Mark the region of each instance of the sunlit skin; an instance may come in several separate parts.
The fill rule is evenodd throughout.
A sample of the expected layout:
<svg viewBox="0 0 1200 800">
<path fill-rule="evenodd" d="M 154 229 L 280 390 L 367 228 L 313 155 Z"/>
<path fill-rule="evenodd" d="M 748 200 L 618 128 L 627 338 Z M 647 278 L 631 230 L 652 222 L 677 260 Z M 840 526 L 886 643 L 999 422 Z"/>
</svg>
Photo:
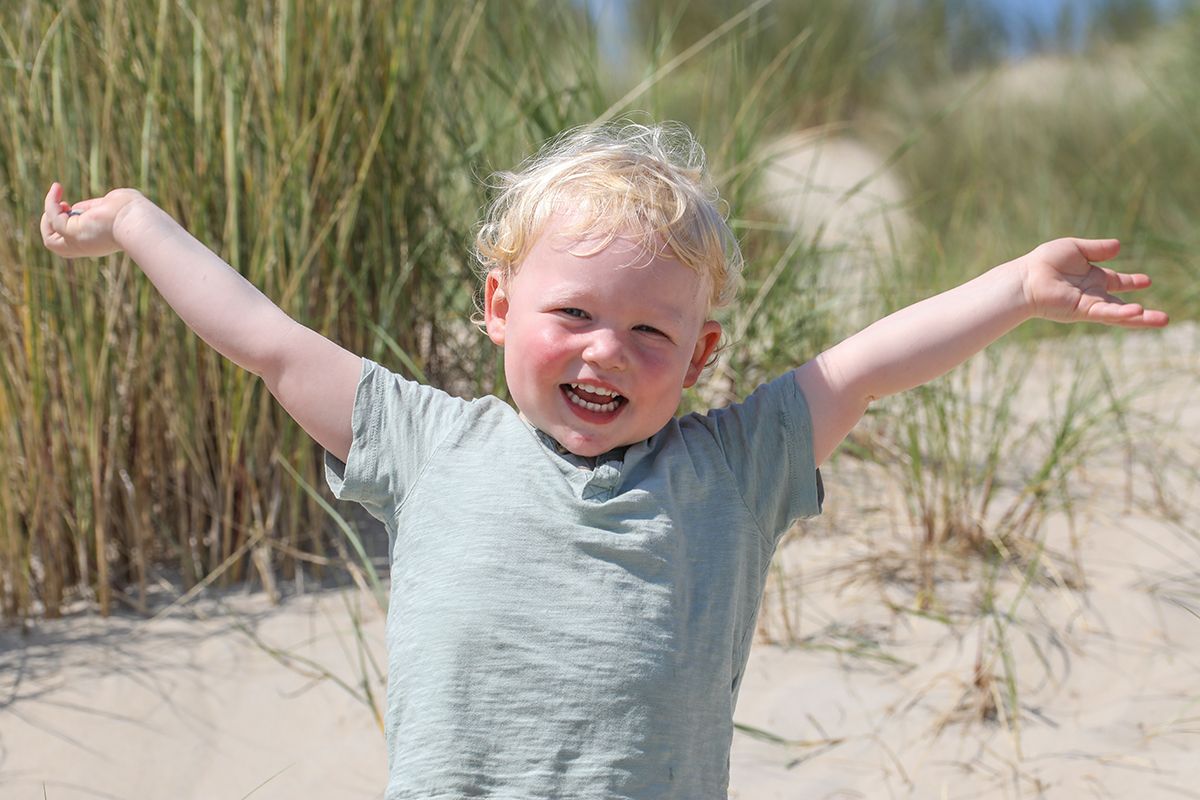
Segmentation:
<svg viewBox="0 0 1200 800">
<path fill-rule="evenodd" d="M 505 349 L 506 374 L 512 396 L 527 419 L 577 455 L 592 456 L 653 436 L 676 412 L 683 388 L 696 382 L 719 339 L 720 326 L 708 318 L 708 287 L 700 275 L 664 253 L 652 256 L 623 239 L 591 257 L 587 243 L 563 240 L 553 220 L 509 282 L 492 272 L 485 287 L 488 335 Z M 816 356 L 792 372 L 810 411 L 814 462 L 819 465 L 830 455 L 875 399 L 909 389 L 942 375 L 1023 322 L 1036 316 L 1061 322 L 1092 322 L 1130 328 L 1159 328 L 1168 324 L 1167 315 L 1117 295 L 1150 287 L 1150 277 L 1099 266 L 1119 255 L 1117 240 L 1067 238 L 1050 241 L 955 288 L 895 312 Z M 185 322 L 217 351 L 263 378 L 271 392 L 313 438 L 344 462 L 352 444 L 352 411 L 362 362 L 359 357 L 291 319 L 228 265 L 135 190 L 117 189 L 101 197 L 68 203 L 56 182 L 45 196 L 41 227 L 45 247 L 64 257 L 97 256 L 125 250 Z"/>
<path fill-rule="evenodd" d="M 525 418 L 573 454 L 590 457 L 649 438 L 663 427 L 677 411 L 683 389 L 695 383 L 719 341 L 721 325 L 708 318 L 708 287 L 699 273 L 674 259 L 669 251 L 655 255 L 621 237 L 599 252 L 588 256 L 590 242 L 559 233 L 560 225 L 552 220 L 508 282 L 498 270 L 488 274 L 484 315 L 490 339 L 504 348 L 505 373 L 511 397 Z"/>
<path fill-rule="evenodd" d="M 1170 321 L 1165 313 L 1125 300 L 1114 293 L 1147 289 L 1152 281 L 1143 273 L 1124 273 L 1095 264 L 1116 258 L 1121 245 L 1114 239 L 1063 238 L 1044 243 L 1026 255 L 1000 265 L 955 288 L 895 312 L 829 349 L 794 371 L 812 415 L 814 456 L 818 464 L 830 455 L 875 399 L 910 389 L 942 375 L 1023 322 L 1038 317 L 1066 323 L 1092 322 L 1129 328 L 1162 328 Z"/>
</svg>

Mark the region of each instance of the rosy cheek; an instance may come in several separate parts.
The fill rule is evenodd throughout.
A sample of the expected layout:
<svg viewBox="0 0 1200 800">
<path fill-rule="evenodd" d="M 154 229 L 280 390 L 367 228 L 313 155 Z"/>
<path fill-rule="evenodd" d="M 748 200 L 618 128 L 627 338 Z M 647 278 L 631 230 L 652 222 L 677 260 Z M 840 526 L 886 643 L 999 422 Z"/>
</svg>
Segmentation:
<svg viewBox="0 0 1200 800">
<path fill-rule="evenodd" d="M 527 356 L 531 365 L 538 366 L 549 366 L 557 364 L 570 357 L 572 349 L 571 337 L 567 334 L 550 326 L 537 331 L 534 337 L 531 337 L 531 344 L 530 351 Z"/>
</svg>

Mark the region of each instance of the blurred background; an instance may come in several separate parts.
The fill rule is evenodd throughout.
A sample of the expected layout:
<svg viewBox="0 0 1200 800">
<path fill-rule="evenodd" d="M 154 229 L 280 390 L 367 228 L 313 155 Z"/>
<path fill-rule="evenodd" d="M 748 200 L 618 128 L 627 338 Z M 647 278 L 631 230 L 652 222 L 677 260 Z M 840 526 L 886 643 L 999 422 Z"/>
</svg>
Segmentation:
<svg viewBox="0 0 1200 800">
<path fill-rule="evenodd" d="M 125 185 L 140 188 L 293 316 L 359 354 L 462 395 L 505 394 L 499 354 L 469 323 L 477 288 L 470 248 L 493 170 L 513 168 L 559 131 L 600 119 L 681 120 L 702 142 L 749 262 L 743 296 L 723 317 L 729 348 L 687 407 L 720 403 L 805 360 L 877 314 L 948 287 L 1058 235 L 1116 236 L 1125 243 L 1120 265 L 1156 277 L 1148 302 L 1183 320 L 1194 319 L 1200 135 L 1200 13 L 1183 0 L 783 0 L 734 3 L 711 0 L 487 0 L 456 2 L 102 0 L 64 3 L 23 0 L 0 7 L 0 328 L 0 608 L 9 622 L 87 609 L 140 611 L 200 584 L 264 586 L 276 594 L 327 581 L 373 582 L 378 563 L 364 520 L 329 504 L 318 450 L 276 405 L 260 381 L 221 359 L 188 331 L 124 256 L 67 263 L 43 251 L 36 223 L 48 185 L 61 180 L 70 201 Z M 884 408 L 869 440 L 851 441 L 842 458 L 894 458 L 891 440 L 911 455 L 926 441 Z M 1027 325 L 1017 340 L 1065 335 L 1051 326 Z M 942 393 L 934 410 L 954 408 Z"/>
</svg>

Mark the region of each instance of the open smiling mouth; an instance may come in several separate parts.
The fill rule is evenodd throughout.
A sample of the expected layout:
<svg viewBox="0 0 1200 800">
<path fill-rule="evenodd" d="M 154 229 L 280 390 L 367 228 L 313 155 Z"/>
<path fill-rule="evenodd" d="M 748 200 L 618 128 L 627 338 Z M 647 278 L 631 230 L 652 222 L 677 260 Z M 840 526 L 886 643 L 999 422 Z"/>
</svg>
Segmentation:
<svg viewBox="0 0 1200 800">
<path fill-rule="evenodd" d="M 573 404 L 589 411 L 600 413 L 612 413 L 629 401 L 624 396 L 601 387 L 584 385 L 572 383 L 563 383 L 560 387 L 567 399 Z"/>
</svg>

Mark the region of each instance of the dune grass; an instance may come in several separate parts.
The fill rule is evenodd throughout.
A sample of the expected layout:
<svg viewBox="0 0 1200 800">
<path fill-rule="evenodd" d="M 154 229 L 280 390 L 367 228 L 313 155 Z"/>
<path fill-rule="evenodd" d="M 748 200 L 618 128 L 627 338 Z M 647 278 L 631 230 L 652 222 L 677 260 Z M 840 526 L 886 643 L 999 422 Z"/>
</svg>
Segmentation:
<svg viewBox="0 0 1200 800">
<path fill-rule="evenodd" d="M 15 234 L 3 246 L 5 296 L 3 390 L 6 478 L 0 497 L 4 518 L 3 598 L 6 615 L 24 614 L 35 602 L 53 616 L 74 588 L 109 610 L 111 587 L 144 587 L 151 563 L 168 563 L 189 587 L 221 564 L 258 530 L 293 550 L 327 552 L 329 538 L 317 500 L 293 486 L 283 464 L 319 482 L 319 454 L 253 377 L 217 357 L 180 324 L 126 258 L 67 264 L 41 252 L 32 213 L 49 180 L 61 179 L 73 198 L 126 184 L 139 186 L 292 315 L 356 351 L 381 360 L 407 360 L 431 380 L 488 387 L 492 354 L 457 341 L 474 289 L 466 248 L 480 194 L 473 176 L 491 155 L 504 159 L 558 128 L 596 114 L 570 49 L 555 44 L 576 22 L 565 9 L 525 32 L 529 51 L 545 58 L 516 64 L 491 51 L 498 40 L 477 33 L 515 24 L 488 3 L 467 6 L 282 3 L 241 19 L 230 4 L 30 4 L 24 13 L 7 10 L 1 26 L 13 83 L 0 159 L 9 193 L 0 216 Z M 532 69 L 564 76 L 560 88 L 527 78 Z M 245 557 L 231 563 L 225 579 L 241 579 L 251 561 Z"/>
<path fill-rule="evenodd" d="M 940 12 L 888 20 L 869 2 L 813 4 L 808 11 L 763 0 L 730 13 L 699 2 L 637 4 L 645 32 L 625 65 L 606 63 L 591 20 L 575 3 L 319 3 L 285 0 L 270 6 L 105 0 L 94 3 L 29 2 L 0 9 L 0 69 L 8 85 L 0 143 L 0 222 L 10 233 L 0 244 L 0 606 L 6 619 L 56 614 L 80 599 L 107 613 L 116 601 L 144 610 L 147 586 L 161 571 L 189 588 L 253 577 L 272 585 L 355 565 L 348 573 L 378 595 L 378 579 L 353 524 L 327 512 L 319 451 L 278 408 L 258 380 L 218 357 L 183 327 L 126 257 L 65 263 L 43 251 L 35 226 L 41 196 L 58 179 L 73 199 L 120 185 L 138 186 L 296 318 L 356 352 L 461 394 L 505 393 L 497 352 L 468 325 L 477 287 L 468 250 L 491 170 L 514 166 L 547 138 L 570 126 L 629 113 L 689 123 L 706 147 L 750 264 L 743 301 L 724 321 L 733 335 L 719 378 L 736 396 L 830 344 L 839 323 L 809 287 L 835 254 L 774 220 L 759 190 L 760 151 L 768 139 L 792 129 L 834 123 L 880 147 L 909 184 L 919 236 L 898 262 L 885 265 L 900 279 L 877 290 L 879 312 L 935 291 L 1064 231 L 1121 236 L 1131 243 L 1127 257 L 1180 289 L 1155 297 L 1180 316 L 1195 304 L 1192 227 L 1200 197 L 1178 164 L 1196 162 L 1195 92 L 1194 17 L 1139 44 L 1160 55 L 1139 62 L 1147 86 L 1118 101 L 1095 103 L 1083 92 L 1031 103 L 1026 96 L 989 92 L 988 64 L 961 61 Z M 1060 420 L 1065 449 L 1012 498 L 994 494 L 998 458 L 1030 431 L 1013 426 L 1009 374 L 996 371 L 987 404 L 960 377 L 917 392 L 879 415 L 897 479 L 911 490 L 913 515 L 929 524 L 930 554 L 964 540 L 983 555 L 1033 535 L 1056 486 L 1087 451 L 1071 434 L 1086 416 Z"/>
<path fill-rule="evenodd" d="M 497 355 L 468 325 L 476 286 L 469 249 L 489 171 L 511 167 L 560 130 L 607 115 L 660 110 L 651 92 L 674 70 L 728 72 L 729 81 L 713 82 L 711 103 L 685 120 L 713 141 L 713 165 L 726 169 L 769 128 L 770 115 L 753 107 L 779 108 L 783 82 L 769 72 L 739 71 L 739 42 L 755 9 L 687 55 L 647 54 L 644 87 L 605 85 L 590 20 L 572 4 L 309 3 L 289 0 L 268 7 L 110 0 L 98 3 L 29 3 L 0 10 L 6 122 L 0 135 L 0 224 L 13 233 L 1 242 L 0 423 L 6 473 L 0 484 L 0 605 L 6 618 L 57 614 L 72 600 L 92 601 L 107 614 L 115 598 L 144 609 L 147 583 L 157 568 L 179 577 L 186 589 L 221 569 L 220 581 L 240 581 L 255 567 L 299 579 L 297 552 L 327 556 L 344 529 L 331 525 L 316 494 L 299 488 L 322 485 L 320 452 L 276 406 L 260 382 L 207 349 L 176 318 L 124 256 L 68 263 L 43 252 L 35 226 L 39 198 L 56 178 L 74 199 L 121 185 L 137 185 L 294 317 L 353 350 L 464 394 L 504 393 Z M 782 244 L 762 236 L 747 249 L 767 259 Z M 740 96 L 742 125 L 720 123 Z M 266 558 L 245 545 L 257 536 L 272 547 Z"/>
<path fill-rule="evenodd" d="M 1024 252 L 1019 245 L 1065 235 L 1120 238 L 1124 244 L 1118 263 L 1123 270 L 1149 272 L 1164 289 L 1152 297 L 1177 319 L 1193 319 L 1198 298 L 1194 252 L 1198 241 L 1194 221 L 1200 201 L 1189 167 L 1200 159 L 1200 137 L 1196 133 L 1197 58 L 1193 44 L 1200 27 L 1200 13 L 1193 12 L 1170 27 L 1149 33 L 1134 43 L 1107 47 L 1072 58 L 1050 55 L 999 70 L 976 70 L 920 94 L 901 87 L 892 97 L 894 116 L 881 123 L 894 139 L 947 108 L 954 109 L 938 120 L 936 130 L 918 139 L 896 166 L 915 190 L 913 207 L 928 238 L 920 249 L 931 257 L 919 266 L 917 286 L 954 284 L 967 263 L 981 268 Z M 1065 333 L 1063 327 L 1040 323 L 1023 327 L 1019 335 L 1031 338 Z"/>
</svg>

